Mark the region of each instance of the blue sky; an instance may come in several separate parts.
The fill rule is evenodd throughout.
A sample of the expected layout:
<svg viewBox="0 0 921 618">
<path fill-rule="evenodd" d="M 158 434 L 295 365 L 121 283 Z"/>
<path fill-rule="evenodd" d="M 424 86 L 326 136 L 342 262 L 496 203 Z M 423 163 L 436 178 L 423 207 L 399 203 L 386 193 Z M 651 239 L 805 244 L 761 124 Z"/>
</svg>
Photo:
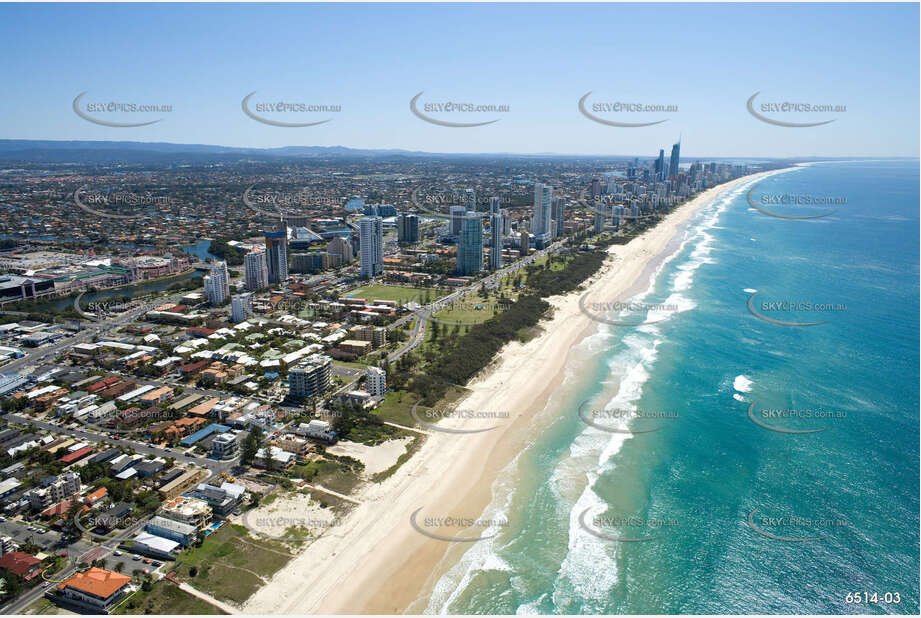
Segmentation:
<svg viewBox="0 0 921 618">
<path fill-rule="evenodd" d="M 1 4 L 0 8 L 1 74 L 6 95 L 0 99 L 0 138 L 162 141 L 236 146 L 339 145 L 360 148 L 395 148 L 441 152 L 494 152 L 652 155 L 682 135 L 684 156 L 919 156 L 919 8 L 917 4 L 701 5 L 680 4 L 574 5 L 538 4 L 341 4 L 335 5 L 149 4 Z M 746 111 L 746 99 L 759 90 L 758 102 L 789 101 L 846 105 L 846 112 L 775 117 L 795 121 L 837 119 L 829 125 L 809 128 L 783 128 L 759 121 Z M 85 101 L 172 104 L 172 113 L 97 116 L 124 122 L 164 118 L 155 125 L 132 128 L 102 127 L 80 118 L 71 110 L 72 99 L 87 90 Z M 263 115 L 285 121 L 334 119 L 315 127 L 281 128 L 258 123 L 242 113 L 241 99 L 254 90 L 256 100 L 341 105 L 341 113 Z M 449 121 L 502 120 L 477 128 L 449 128 L 424 122 L 410 112 L 409 99 L 424 90 L 421 102 L 455 101 L 509 106 L 508 113 L 430 115 Z M 597 114 L 618 121 L 668 121 L 648 128 L 616 128 L 593 122 L 578 112 L 578 100 L 592 90 L 592 101 L 677 105 L 677 113 Z"/>
</svg>

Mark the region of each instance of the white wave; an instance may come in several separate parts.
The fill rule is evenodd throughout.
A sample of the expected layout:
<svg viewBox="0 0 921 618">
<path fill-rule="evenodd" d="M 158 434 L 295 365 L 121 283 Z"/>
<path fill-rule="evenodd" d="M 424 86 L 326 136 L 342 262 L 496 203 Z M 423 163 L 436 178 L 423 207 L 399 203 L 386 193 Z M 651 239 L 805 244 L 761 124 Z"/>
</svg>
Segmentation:
<svg viewBox="0 0 921 618">
<path fill-rule="evenodd" d="M 734 399 L 738 401 L 742 402 L 746 401 L 744 397 L 741 395 L 737 393 L 734 393 L 733 396 Z"/>
<path fill-rule="evenodd" d="M 520 605 L 516 611 L 516 615 L 530 616 L 531 615 L 540 615 L 540 611 L 539 608 L 542 601 L 548 596 L 544 593 L 534 601 Z"/>
<path fill-rule="evenodd" d="M 752 390 L 751 386 L 754 382 L 744 375 L 740 375 L 735 378 L 733 383 L 733 387 L 736 391 L 743 392 L 749 392 Z"/>
<path fill-rule="evenodd" d="M 615 561 L 611 554 L 613 550 L 612 544 L 604 542 L 586 531 L 579 522 L 580 515 L 588 508 L 593 514 L 603 511 L 607 504 L 590 488 L 597 476 L 589 472 L 589 484 L 573 507 L 570 512 L 568 552 L 559 569 L 557 580 L 554 585 L 553 598 L 556 607 L 566 607 L 571 593 L 580 599 L 588 599 L 601 602 L 607 599 L 609 592 L 617 583 L 618 579 Z"/>
<path fill-rule="evenodd" d="M 757 293 L 757 290 L 755 289 L 750 288 L 746 288 L 742 290 L 745 292 L 751 294 Z"/>
<path fill-rule="evenodd" d="M 459 561 L 444 574 L 434 586 L 424 613 L 450 614 L 450 606 L 468 586 L 477 573 L 485 571 L 512 572 L 511 566 L 498 555 L 502 548 L 504 527 L 497 524 L 484 529 L 476 529 L 476 535 L 487 537 L 495 533 L 495 537 L 472 543 L 470 549 L 465 552 Z M 517 468 L 519 460 L 518 456 L 503 470 L 493 491 L 494 498 L 479 518 L 500 522 L 509 520 L 509 509 L 514 496 L 513 468 Z M 500 494 L 504 499 L 501 506 L 496 506 Z"/>
</svg>

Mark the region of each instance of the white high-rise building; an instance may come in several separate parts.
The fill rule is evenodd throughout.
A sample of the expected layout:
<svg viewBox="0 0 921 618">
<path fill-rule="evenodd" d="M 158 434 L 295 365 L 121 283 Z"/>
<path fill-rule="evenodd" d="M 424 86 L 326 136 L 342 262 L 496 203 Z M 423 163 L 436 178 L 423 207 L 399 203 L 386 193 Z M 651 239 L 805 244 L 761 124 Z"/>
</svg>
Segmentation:
<svg viewBox="0 0 921 618">
<path fill-rule="evenodd" d="M 534 209 L 532 219 L 531 231 L 539 242 L 545 242 L 549 240 L 551 236 L 551 215 L 552 187 L 541 183 L 535 183 L 534 198 Z"/>
<path fill-rule="evenodd" d="M 381 217 L 364 217 L 359 221 L 360 229 L 360 269 L 362 278 L 373 278 L 383 273 L 383 221 Z"/>
<path fill-rule="evenodd" d="M 373 396 L 383 396 L 386 391 L 386 373 L 382 368 L 371 366 L 367 367 L 366 385 L 368 393 Z"/>
<path fill-rule="evenodd" d="M 495 271 L 500 269 L 502 264 L 502 233 L 503 223 L 501 214 L 496 213 L 490 215 L 491 240 L 490 241 L 490 255 L 489 262 L 490 270 Z"/>
<path fill-rule="evenodd" d="M 331 372 L 331 358 L 324 355 L 316 354 L 304 359 L 297 366 L 290 369 L 288 374 L 289 390 L 290 397 L 295 400 L 302 400 L 306 398 L 321 395 L 329 388 Z"/>
<path fill-rule="evenodd" d="M 216 261 L 212 263 L 210 275 L 204 278 L 204 287 L 210 304 L 215 305 L 219 305 L 225 301 L 229 294 L 229 275 L 226 262 L 222 261 Z"/>
<path fill-rule="evenodd" d="M 244 293 L 232 296 L 231 300 L 232 320 L 235 324 L 243 321 L 253 313 L 253 308 L 252 293 Z"/>
<path fill-rule="evenodd" d="M 266 254 L 264 250 L 258 250 L 244 255 L 245 285 L 247 290 L 254 291 L 268 287 L 268 270 Z"/>
</svg>

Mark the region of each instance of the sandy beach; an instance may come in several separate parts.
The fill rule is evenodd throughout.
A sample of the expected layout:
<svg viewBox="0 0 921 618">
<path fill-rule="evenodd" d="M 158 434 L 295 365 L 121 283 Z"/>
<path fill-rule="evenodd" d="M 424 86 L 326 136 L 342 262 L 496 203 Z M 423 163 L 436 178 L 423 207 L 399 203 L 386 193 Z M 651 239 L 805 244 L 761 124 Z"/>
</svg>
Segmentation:
<svg viewBox="0 0 921 618">
<path fill-rule="evenodd" d="M 433 430 L 420 450 L 393 475 L 380 484 L 368 486 L 357 498 L 361 503 L 337 526 L 331 529 L 282 570 L 242 608 L 248 614 L 363 613 L 401 613 L 418 598 L 428 594 L 441 572 L 436 571 L 447 551 L 460 553 L 471 545 L 428 538 L 427 533 L 451 537 L 472 538 L 483 532 L 437 525 L 436 517 L 477 518 L 490 501 L 492 484 L 498 474 L 525 445 L 533 429 L 531 421 L 561 381 L 570 348 L 599 326 L 579 309 L 579 300 L 586 290 L 548 300 L 554 307 L 553 319 L 542 321 L 543 333 L 525 344 L 514 342 L 507 345 L 487 371 L 468 385 L 472 391 L 459 406 L 460 411 L 488 411 L 496 414 L 462 414 L 440 421 L 439 427 L 470 430 L 493 428 L 475 433 L 447 433 Z M 706 191 L 672 213 L 657 226 L 625 245 L 611 246 L 609 262 L 586 284 L 587 298 L 596 303 L 622 300 L 634 293 L 638 283 L 648 280 L 648 266 L 657 256 L 674 247 L 672 241 L 696 211 L 720 195 L 756 178 L 784 171 L 778 170 L 737 179 Z M 419 510 L 415 528 L 410 519 Z"/>
</svg>

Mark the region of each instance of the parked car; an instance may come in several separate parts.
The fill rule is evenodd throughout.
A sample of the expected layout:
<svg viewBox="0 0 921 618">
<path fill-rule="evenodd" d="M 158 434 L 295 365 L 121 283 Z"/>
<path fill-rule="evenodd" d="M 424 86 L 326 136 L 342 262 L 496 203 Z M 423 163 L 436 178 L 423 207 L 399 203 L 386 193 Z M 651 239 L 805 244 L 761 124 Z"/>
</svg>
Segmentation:
<svg viewBox="0 0 921 618">
<path fill-rule="evenodd" d="M 121 556 L 122 554 L 123 553 L 117 550 L 113 552 L 114 557 L 115 556 Z"/>
<path fill-rule="evenodd" d="M 132 560 L 136 561 L 140 560 L 140 556 L 136 554 L 135 554 L 133 555 L 132 556 Z"/>
</svg>

